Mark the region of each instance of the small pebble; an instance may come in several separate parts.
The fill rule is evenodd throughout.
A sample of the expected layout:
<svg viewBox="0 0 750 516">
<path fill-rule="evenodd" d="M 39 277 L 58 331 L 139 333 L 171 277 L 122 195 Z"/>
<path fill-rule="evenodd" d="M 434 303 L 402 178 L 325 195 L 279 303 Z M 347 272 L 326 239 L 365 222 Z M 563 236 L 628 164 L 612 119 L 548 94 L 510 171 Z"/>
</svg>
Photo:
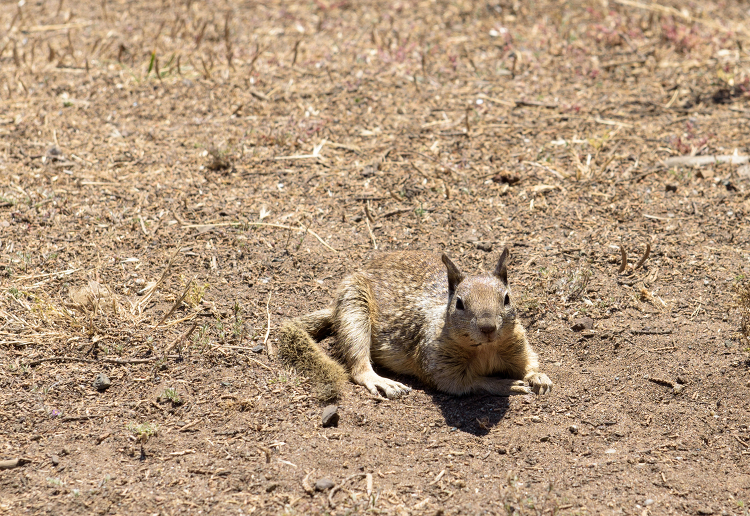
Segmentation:
<svg viewBox="0 0 750 516">
<path fill-rule="evenodd" d="M 648 506 L 653 504 L 654 502 L 654 500 L 652 499 L 646 499 L 644 502 L 644 506 Z"/>
<path fill-rule="evenodd" d="M 573 326 L 572 324 L 571 329 L 575 332 L 580 332 L 584 330 L 592 330 L 594 325 L 594 320 L 590 317 L 583 317 L 574 321 Z"/>
<path fill-rule="evenodd" d="M 544 436 L 540 438 L 540 442 L 548 442 L 550 439 L 550 437 L 548 436 Z"/>
<path fill-rule="evenodd" d="M 477 249 L 483 251 L 487 252 L 491 252 L 493 248 L 493 244 L 489 242 L 485 242 L 481 241 L 475 244 Z"/>
<path fill-rule="evenodd" d="M 533 416 L 529 419 L 533 422 L 535 423 L 539 423 L 543 420 L 538 416 Z"/>
<path fill-rule="evenodd" d="M 570 425 L 568 429 L 573 435 L 578 434 L 579 431 L 578 426 L 574 425 Z"/>
<path fill-rule="evenodd" d="M 322 425 L 325 429 L 325 427 L 338 426 L 339 418 L 338 410 L 338 406 L 334 405 L 329 405 L 324 408 L 322 415 Z"/>
<path fill-rule="evenodd" d="M 262 344 L 258 344 L 260 345 L 257 345 L 252 348 L 251 349 L 252 352 L 256 353 L 260 353 L 264 350 L 264 346 Z"/>
<path fill-rule="evenodd" d="M 324 491 L 330 489 L 334 486 L 334 482 L 327 478 L 322 478 L 317 481 L 316 482 L 314 487 L 316 491 Z"/>
<path fill-rule="evenodd" d="M 93 386 L 97 391 L 102 392 L 106 390 L 111 386 L 111 382 L 107 375 L 103 373 L 99 373 L 93 383 Z"/>
<path fill-rule="evenodd" d="M 673 393 L 675 394 L 679 394 L 683 391 L 684 387 L 684 385 L 677 383 L 673 386 Z"/>
<path fill-rule="evenodd" d="M 508 453 L 508 452 L 507 448 L 501 447 L 502 448 L 498 448 L 497 451 L 499 454 L 504 455 Z"/>
<path fill-rule="evenodd" d="M 57 455 L 53 455 L 50 457 L 51 463 L 52 461 L 53 466 L 58 466 L 60 461 L 59 457 Z"/>
</svg>

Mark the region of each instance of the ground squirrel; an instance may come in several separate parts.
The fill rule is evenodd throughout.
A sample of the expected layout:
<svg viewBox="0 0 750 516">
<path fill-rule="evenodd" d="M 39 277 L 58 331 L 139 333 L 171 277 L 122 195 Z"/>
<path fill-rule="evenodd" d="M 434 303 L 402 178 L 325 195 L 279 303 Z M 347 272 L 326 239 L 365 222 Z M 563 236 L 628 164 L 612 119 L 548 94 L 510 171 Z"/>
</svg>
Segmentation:
<svg viewBox="0 0 750 516">
<path fill-rule="evenodd" d="M 541 395 L 551 391 L 552 383 L 545 374 L 538 372 L 538 359 L 527 340 L 525 330 L 517 319 L 508 288 L 506 263 L 509 253 L 505 248 L 493 273 L 466 277 L 446 255 L 418 252 L 395 252 L 382 255 L 369 262 L 362 271 L 346 276 L 331 307 L 290 320 L 280 329 L 280 357 L 325 388 L 318 394 L 323 398 L 336 398 L 341 383 L 348 376 L 342 365 L 325 354 L 317 342 L 331 335 L 336 337 L 331 353 L 346 365 L 353 381 L 365 387 L 374 395 L 381 393 L 392 399 L 411 391 L 409 387 L 376 374 L 372 363 L 397 373 L 414 376 L 437 390 L 456 395 L 483 392 L 504 396 L 534 392 Z"/>
</svg>

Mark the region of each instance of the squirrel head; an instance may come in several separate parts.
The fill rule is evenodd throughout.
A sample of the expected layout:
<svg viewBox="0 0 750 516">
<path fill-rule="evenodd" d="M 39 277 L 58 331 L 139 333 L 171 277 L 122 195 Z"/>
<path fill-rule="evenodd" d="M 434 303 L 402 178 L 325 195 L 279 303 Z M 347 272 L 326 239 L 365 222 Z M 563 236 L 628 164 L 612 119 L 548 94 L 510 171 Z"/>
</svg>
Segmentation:
<svg viewBox="0 0 750 516">
<path fill-rule="evenodd" d="M 467 346 L 477 347 L 499 341 L 504 330 L 512 326 L 516 316 L 516 311 L 512 304 L 508 286 L 506 262 L 510 252 L 505 247 L 492 274 L 465 276 L 448 256 L 443 253 L 442 260 L 447 269 L 449 298 L 445 328 L 450 334 L 453 340 Z"/>
</svg>

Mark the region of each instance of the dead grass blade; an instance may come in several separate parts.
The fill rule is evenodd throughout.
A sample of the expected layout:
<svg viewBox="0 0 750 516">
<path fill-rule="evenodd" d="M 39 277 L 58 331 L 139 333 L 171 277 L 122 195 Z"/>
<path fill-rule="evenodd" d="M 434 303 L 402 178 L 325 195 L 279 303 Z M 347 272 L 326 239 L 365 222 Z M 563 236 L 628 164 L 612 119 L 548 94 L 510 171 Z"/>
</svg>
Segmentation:
<svg viewBox="0 0 750 516">
<path fill-rule="evenodd" d="M 163 353 L 165 355 L 171 351 L 172 349 L 188 339 L 192 334 L 198 326 L 198 322 L 194 322 L 190 329 L 182 334 L 171 343 L 166 348 Z"/>
<path fill-rule="evenodd" d="M 267 346 L 268 339 L 270 332 L 271 322 L 270 307 L 271 291 L 269 293 L 266 305 L 267 319 L 267 327 L 263 344 L 265 348 L 266 346 L 268 356 L 273 356 L 273 351 L 272 347 L 270 344 Z"/>
<path fill-rule="evenodd" d="M 641 259 L 638 261 L 633 270 L 635 271 L 636 270 L 640 268 L 645 263 L 649 256 L 651 251 L 651 247 L 650 243 L 647 243 L 645 252 Z"/>
<path fill-rule="evenodd" d="M 624 247 L 625 246 L 620 246 L 621 256 L 621 265 L 618 271 L 621 274 L 626 270 L 627 266 L 627 253 Z"/>
<path fill-rule="evenodd" d="M 157 288 L 160 286 L 168 274 L 181 248 L 181 241 L 178 243 L 174 252 L 168 261 L 164 271 L 157 281 L 148 290 L 143 297 L 135 306 L 139 316 L 143 311 L 144 307 L 148 304 Z"/>
<path fill-rule="evenodd" d="M 192 278 L 188 283 L 185 289 L 182 294 L 175 302 L 171 308 L 161 319 L 156 325 L 152 327 L 151 334 L 157 328 L 170 316 L 177 310 L 182 303 L 185 298 L 193 285 L 195 278 Z"/>
</svg>

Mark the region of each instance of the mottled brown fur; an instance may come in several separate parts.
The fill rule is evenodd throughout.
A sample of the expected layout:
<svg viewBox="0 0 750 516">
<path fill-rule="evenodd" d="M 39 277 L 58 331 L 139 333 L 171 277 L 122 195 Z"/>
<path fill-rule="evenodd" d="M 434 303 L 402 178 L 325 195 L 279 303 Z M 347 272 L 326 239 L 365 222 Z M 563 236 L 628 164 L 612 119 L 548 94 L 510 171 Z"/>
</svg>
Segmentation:
<svg viewBox="0 0 750 516">
<path fill-rule="evenodd" d="M 474 276 L 465 276 L 446 255 L 412 252 L 398 252 L 381 255 L 367 264 L 364 269 L 344 278 L 333 306 L 289 321 L 282 328 L 280 342 L 281 357 L 318 382 L 338 386 L 346 374 L 339 363 L 331 360 L 316 343 L 330 335 L 335 335 L 334 355 L 344 363 L 354 382 L 365 387 L 373 394 L 380 392 L 393 399 L 411 390 L 407 386 L 377 375 L 372 368 L 373 363 L 397 373 L 415 376 L 425 383 L 441 391 L 458 395 L 481 391 L 499 395 L 534 392 L 541 394 L 551 391 L 552 383 L 543 373 L 538 373 L 538 357 L 531 348 L 511 302 L 507 282 L 506 262 L 508 255 L 507 249 L 502 253 L 494 273 Z"/>
</svg>

